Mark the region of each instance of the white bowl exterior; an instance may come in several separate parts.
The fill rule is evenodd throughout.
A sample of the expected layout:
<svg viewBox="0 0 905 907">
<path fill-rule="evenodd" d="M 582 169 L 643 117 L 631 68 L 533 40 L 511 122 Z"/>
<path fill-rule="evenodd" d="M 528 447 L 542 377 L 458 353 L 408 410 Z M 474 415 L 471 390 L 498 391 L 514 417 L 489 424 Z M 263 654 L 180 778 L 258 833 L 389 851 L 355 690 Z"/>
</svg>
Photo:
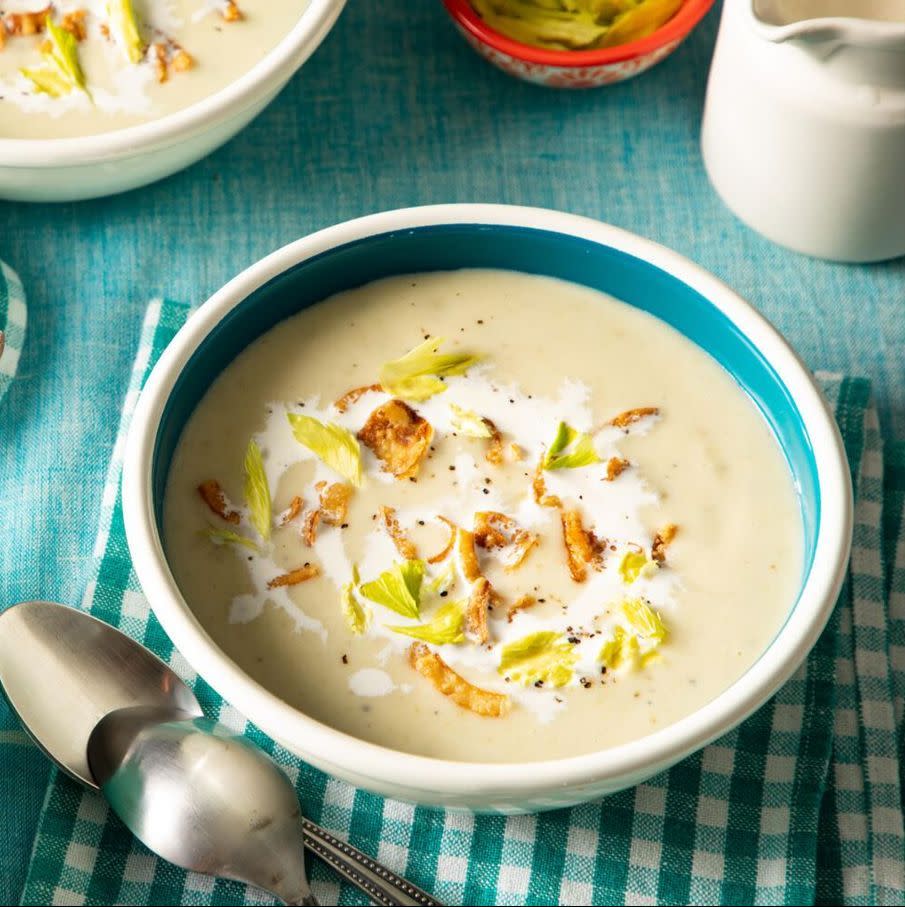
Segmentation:
<svg viewBox="0 0 905 907">
<path fill-rule="evenodd" d="M 0 139 L 0 199 L 39 202 L 59 202 L 101 197 L 137 188 L 170 175 L 198 161 L 230 139 L 264 109 L 314 51 L 336 21 L 346 0 L 311 0 L 293 31 L 245 75 L 220 91 L 177 113 L 131 128 L 71 139 L 36 140 Z"/>
<path fill-rule="evenodd" d="M 459 204 L 431 206 L 380 213 L 328 228 L 280 249 L 240 274 L 199 308 L 160 357 L 138 402 L 127 442 L 123 476 L 124 523 L 136 573 L 158 619 L 184 657 L 216 691 L 262 729 L 307 762 L 351 783 L 393 797 L 425 804 L 503 812 L 537 811 L 590 800 L 643 781 L 727 732 L 766 701 L 800 665 L 816 641 L 831 612 L 843 580 L 851 541 L 852 501 L 848 467 L 838 428 L 808 371 L 776 331 L 757 312 L 720 281 L 676 253 L 614 227 L 573 215 L 516 206 Z M 348 242 L 391 231 L 458 223 L 481 223 L 544 229 L 601 243 L 645 260 L 676 277 L 711 301 L 755 344 L 777 372 L 798 405 L 815 452 L 822 511 L 812 567 L 797 604 L 781 632 L 755 665 L 729 689 L 696 713 L 640 740 L 599 752 L 554 761 L 512 764 L 483 764 L 443 761 L 392 751 L 336 731 L 305 716 L 250 679 L 212 641 L 186 604 L 168 568 L 156 525 L 151 487 L 152 453 L 158 425 L 175 380 L 204 337 L 233 308 L 257 288 L 295 264 Z"/>
<path fill-rule="evenodd" d="M 205 129 L 201 129 L 177 143 L 102 162 L 71 166 L 0 167 L 0 198 L 13 201 L 46 202 L 75 201 L 111 195 L 143 186 L 173 174 L 198 161 L 229 140 L 267 106 L 283 84 L 245 110 Z"/>
</svg>

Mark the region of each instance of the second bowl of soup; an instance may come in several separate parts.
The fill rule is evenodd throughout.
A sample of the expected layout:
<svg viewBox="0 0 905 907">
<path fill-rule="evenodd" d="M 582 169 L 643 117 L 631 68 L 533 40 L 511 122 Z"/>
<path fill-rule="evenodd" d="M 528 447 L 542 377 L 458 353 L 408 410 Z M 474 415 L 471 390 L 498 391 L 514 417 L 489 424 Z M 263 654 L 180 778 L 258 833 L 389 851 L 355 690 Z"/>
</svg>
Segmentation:
<svg viewBox="0 0 905 907">
<path fill-rule="evenodd" d="M 324 38 L 344 5 L 344 0 L 177 0 L 166 3 L 137 0 L 72 0 L 52 3 L 12 0 L 0 9 L 0 198 L 30 201 L 58 201 L 87 198 L 136 188 L 189 165 L 227 140 L 263 109 Z"/>
</svg>

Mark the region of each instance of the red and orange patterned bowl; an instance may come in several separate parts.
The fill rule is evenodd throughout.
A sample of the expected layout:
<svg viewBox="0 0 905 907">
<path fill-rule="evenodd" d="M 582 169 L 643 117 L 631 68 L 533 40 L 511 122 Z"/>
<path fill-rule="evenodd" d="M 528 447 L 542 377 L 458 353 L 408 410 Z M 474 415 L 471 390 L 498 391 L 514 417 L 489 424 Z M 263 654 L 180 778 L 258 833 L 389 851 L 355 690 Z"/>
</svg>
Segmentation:
<svg viewBox="0 0 905 907">
<path fill-rule="evenodd" d="M 457 27 L 471 46 L 484 58 L 509 74 L 530 82 L 556 88 L 590 88 L 622 81 L 645 71 L 669 55 L 687 36 L 713 5 L 714 0 L 687 0 L 674 16 L 658 30 L 643 39 L 614 47 L 581 51 L 551 50 L 521 43 L 489 27 L 467 0 L 442 0 Z"/>
</svg>

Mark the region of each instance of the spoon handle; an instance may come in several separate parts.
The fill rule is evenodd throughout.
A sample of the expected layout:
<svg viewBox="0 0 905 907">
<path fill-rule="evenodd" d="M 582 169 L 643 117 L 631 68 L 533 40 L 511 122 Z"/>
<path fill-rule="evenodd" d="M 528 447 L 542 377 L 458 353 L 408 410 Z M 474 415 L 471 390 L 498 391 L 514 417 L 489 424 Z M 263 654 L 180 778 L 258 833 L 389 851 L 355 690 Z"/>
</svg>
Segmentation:
<svg viewBox="0 0 905 907">
<path fill-rule="evenodd" d="M 302 819 L 304 845 L 331 866 L 336 871 L 366 894 L 381 907 L 443 907 L 439 902 L 420 889 L 347 843 L 337 838 L 308 819 Z"/>
</svg>

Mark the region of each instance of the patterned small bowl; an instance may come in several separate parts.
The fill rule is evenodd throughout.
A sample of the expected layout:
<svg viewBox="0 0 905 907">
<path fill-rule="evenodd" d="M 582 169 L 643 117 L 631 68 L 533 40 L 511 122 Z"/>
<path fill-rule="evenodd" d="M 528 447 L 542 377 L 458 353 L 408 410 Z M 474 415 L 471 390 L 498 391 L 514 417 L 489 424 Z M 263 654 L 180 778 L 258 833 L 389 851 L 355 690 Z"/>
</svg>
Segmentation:
<svg viewBox="0 0 905 907">
<path fill-rule="evenodd" d="M 575 89 L 597 87 L 625 80 L 645 71 L 671 54 L 711 8 L 715 0 L 687 0 L 672 18 L 652 34 L 640 40 L 608 48 L 581 51 L 553 50 L 533 46 L 516 41 L 489 27 L 468 0 L 443 0 L 444 5 L 460 32 L 477 53 L 508 74 L 530 82 L 550 87 Z"/>
</svg>

